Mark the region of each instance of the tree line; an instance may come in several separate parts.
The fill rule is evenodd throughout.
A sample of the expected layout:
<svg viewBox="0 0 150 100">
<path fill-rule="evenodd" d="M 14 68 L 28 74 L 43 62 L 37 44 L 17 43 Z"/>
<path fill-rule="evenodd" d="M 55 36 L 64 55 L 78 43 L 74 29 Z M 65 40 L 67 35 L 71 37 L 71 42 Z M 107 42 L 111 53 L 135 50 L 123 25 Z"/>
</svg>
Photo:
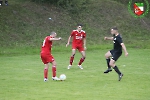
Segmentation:
<svg viewBox="0 0 150 100">
<path fill-rule="evenodd" d="M 83 10 L 84 9 L 85 10 L 87 6 L 87 4 L 91 1 L 89 0 L 31 0 L 34 2 L 42 3 L 46 3 L 60 7 L 61 7 L 71 12 L 72 13 L 78 13 L 78 12 Z"/>
</svg>

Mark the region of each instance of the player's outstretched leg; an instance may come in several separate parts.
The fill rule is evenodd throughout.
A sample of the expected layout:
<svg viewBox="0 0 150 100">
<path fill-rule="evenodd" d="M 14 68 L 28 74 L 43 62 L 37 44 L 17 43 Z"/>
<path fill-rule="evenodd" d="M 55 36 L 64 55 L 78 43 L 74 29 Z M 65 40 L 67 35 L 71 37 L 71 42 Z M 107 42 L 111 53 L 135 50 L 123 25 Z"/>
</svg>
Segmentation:
<svg viewBox="0 0 150 100">
<path fill-rule="evenodd" d="M 118 81 L 120 81 L 122 79 L 123 75 L 115 64 L 115 61 L 112 59 L 111 58 L 110 64 L 111 68 L 112 66 L 114 70 L 115 70 L 119 77 Z"/>
<path fill-rule="evenodd" d="M 76 51 L 75 49 L 72 49 L 72 54 L 70 58 L 70 64 L 68 65 L 68 69 L 70 69 L 73 63 L 74 59 L 74 58 Z"/>
<path fill-rule="evenodd" d="M 109 66 L 110 60 L 111 55 L 112 56 L 109 50 L 105 55 L 106 60 L 108 68 L 105 72 L 104 70 L 104 73 L 108 73 L 112 71 L 110 64 Z"/>
<path fill-rule="evenodd" d="M 48 81 L 48 72 L 49 64 L 45 64 L 44 73 L 44 81 Z"/>
<path fill-rule="evenodd" d="M 84 68 L 80 65 L 84 62 L 86 56 L 85 53 L 85 51 L 81 51 L 82 58 L 80 60 L 78 64 L 78 66 L 81 70 L 82 69 Z"/>
<path fill-rule="evenodd" d="M 52 63 L 52 79 L 58 81 L 56 80 L 61 80 L 57 77 L 56 76 L 56 62 L 54 60 Z"/>
</svg>

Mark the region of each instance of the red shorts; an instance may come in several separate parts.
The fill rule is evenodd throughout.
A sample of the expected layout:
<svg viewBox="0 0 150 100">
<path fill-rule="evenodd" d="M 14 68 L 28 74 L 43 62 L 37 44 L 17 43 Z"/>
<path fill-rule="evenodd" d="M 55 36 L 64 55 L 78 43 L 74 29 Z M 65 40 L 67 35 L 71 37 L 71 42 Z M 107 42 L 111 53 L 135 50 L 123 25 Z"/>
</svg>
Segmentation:
<svg viewBox="0 0 150 100">
<path fill-rule="evenodd" d="M 83 46 L 73 45 L 72 44 L 72 49 L 78 49 L 80 51 L 78 52 L 84 51 L 84 47 Z"/>
<path fill-rule="evenodd" d="M 41 53 L 41 59 L 44 64 L 50 63 L 54 61 L 54 57 L 50 54 L 45 54 Z"/>
</svg>

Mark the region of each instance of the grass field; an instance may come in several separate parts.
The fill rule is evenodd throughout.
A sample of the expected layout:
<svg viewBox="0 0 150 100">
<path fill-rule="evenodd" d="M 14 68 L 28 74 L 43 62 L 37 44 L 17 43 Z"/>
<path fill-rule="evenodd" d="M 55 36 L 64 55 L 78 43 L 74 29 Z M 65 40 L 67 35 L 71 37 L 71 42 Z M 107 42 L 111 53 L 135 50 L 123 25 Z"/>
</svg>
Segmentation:
<svg viewBox="0 0 150 100">
<path fill-rule="evenodd" d="M 1 56 L 0 67 L 0 100 L 150 100 L 150 86 L 149 88 L 150 80 L 150 74 L 149 72 L 150 68 L 149 66 L 150 64 L 148 55 L 150 55 L 149 49 L 128 49 L 129 57 L 126 58 L 124 55 L 118 60 L 117 64 L 120 69 L 124 74 L 123 78 L 119 83 L 117 74 L 113 71 L 108 74 L 103 74 L 103 71 L 106 70 L 106 65 L 104 57 L 104 53 L 108 50 L 99 50 L 87 51 L 87 58 L 83 64 L 84 70 L 81 70 L 76 67 L 80 57 L 79 53 L 77 53 L 72 69 L 68 70 L 67 71 L 67 67 L 69 60 L 70 53 L 66 52 L 54 52 L 53 54 L 58 64 L 57 69 L 57 74 L 58 76 L 63 73 L 67 75 L 67 80 L 62 82 L 58 81 L 51 81 L 51 68 L 49 71 L 49 82 L 43 82 L 43 65 L 38 54 L 36 55 L 14 56 L 8 57 L 10 56 Z"/>
<path fill-rule="evenodd" d="M 86 5 L 86 10 L 79 14 L 68 13 L 68 8 L 62 8 L 46 3 L 31 2 L 36 0 L 9 0 L 9 6 L 2 6 L 0 9 L 0 47 L 0 100 L 150 100 L 150 75 L 149 71 L 150 59 L 149 57 L 150 53 L 150 41 L 149 37 L 150 25 L 150 12 L 146 17 L 139 19 L 134 18 L 129 12 L 128 9 L 127 0 L 122 1 L 116 0 L 88 0 L 91 2 Z M 104 42 L 103 37 L 110 35 L 109 28 L 113 26 L 117 26 L 124 39 L 124 41 L 129 49 L 129 57 L 124 57 L 124 55 L 118 60 L 117 64 L 124 75 L 123 79 L 118 83 L 118 75 L 113 71 L 108 74 L 103 74 L 107 67 L 104 55 L 110 47 L 110 42 Z M 57 46 L 53 48 L 54 52 L 53 53 L 57 63 L 57 76 L 64 73 L 67 77 L 67 81 L 51 81 L 51 68 L 49 71 L 49 82 L 43 82 L 43 72 L 44 66 L 41 61 L 39 53 L 41 44 L 45 36 L 47 36 L 52 31 L 56 31 L 61 38 L 62 36 L 62 41 L 53 44 Z M 71 52 L 68 48 L 63 48 L 70 33 L 74 28 L 77 23 L 82 23 L 87 34 L 87 58 L 83 64 L 84 70 L 80 70 L 77 65 L 81 56 L 77 52 L 73 66 L 70 70 L 66 70 L 69 63 L 69 59 Z M 47 19 L 52 17 L 52 20 Z M 45 1 L 47 0 L 40 0 Z"/>
</svg>

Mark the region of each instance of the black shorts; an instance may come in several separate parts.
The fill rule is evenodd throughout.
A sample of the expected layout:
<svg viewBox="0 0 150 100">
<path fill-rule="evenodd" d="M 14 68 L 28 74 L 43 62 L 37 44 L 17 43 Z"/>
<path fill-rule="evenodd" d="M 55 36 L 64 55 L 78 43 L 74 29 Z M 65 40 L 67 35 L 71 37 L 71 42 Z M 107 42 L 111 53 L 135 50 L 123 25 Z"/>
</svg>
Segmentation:
<svg viewBox="0 0 150 100">
<path fill-rule="evenodd" d="M 112 59 L 116 61 L 118 60 L 118 59 L 122 54 L 122 52 L 119 52 L 115 50 L 110 50 L 110 52 L 112 55 Z"/>
</svg>

